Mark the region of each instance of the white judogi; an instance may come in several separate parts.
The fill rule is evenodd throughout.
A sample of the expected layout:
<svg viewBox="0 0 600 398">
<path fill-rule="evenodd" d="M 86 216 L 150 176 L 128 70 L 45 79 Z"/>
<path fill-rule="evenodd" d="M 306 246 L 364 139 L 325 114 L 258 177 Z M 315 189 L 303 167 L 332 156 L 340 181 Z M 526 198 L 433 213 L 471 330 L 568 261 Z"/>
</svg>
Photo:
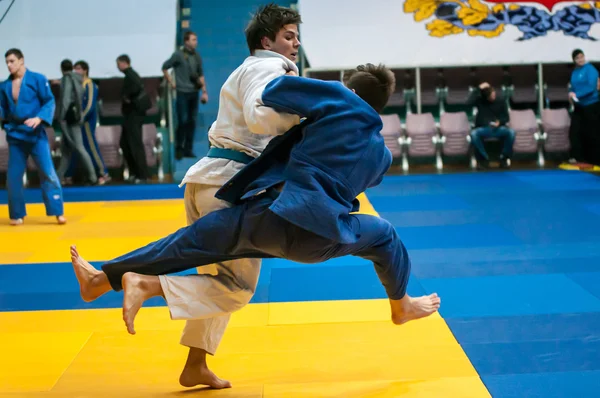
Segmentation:
<svg viewBox="0 0 600 398">
<path fill-rule="evenodd" d="M 187 319 L 180 344 L 203 349 L 213 355 L 218 347 L 232 312 L 240 309 L 248 303 L 255 291 L 260 271 L 261 259 L 242 259 L 198 268 L 199 275 L 187 276 L 159 276 L 172 319 Z M 208 134 L 211 145 L 215 147 L 237 150 L 253 157 L 258 157 L 271 139 L 277 135 L 281 135 L 300 122 L 298 115 L 278 113 L 263 104 L 261 98 L 265 87 L 272 80 L 290 71 L 298 72 L 297 66 L 291 61 L 279 54 L 265 50 L 256 50 L 254 56 L 250 56 L 229 77 L 221 89 L 218 115 Z M 232 160 L 215 158 L 203 158 L 188 170 L 180 186 L 187 184 L 184 199 L 188 224 L 209 213 L 231 205 L 214 197 L 216 191 L 246 165 Z"/>
</svg>

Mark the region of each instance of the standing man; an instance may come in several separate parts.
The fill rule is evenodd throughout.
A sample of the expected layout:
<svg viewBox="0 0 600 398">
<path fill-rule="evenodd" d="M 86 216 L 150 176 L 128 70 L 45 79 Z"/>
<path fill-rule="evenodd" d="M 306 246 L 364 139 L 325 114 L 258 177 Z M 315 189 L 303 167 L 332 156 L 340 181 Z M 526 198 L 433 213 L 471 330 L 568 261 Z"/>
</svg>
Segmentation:
<svg viewBox="0 0 600 398">
<path fill-rule="evenodd" d="M 488 83 L 484 82 L 476 89 L 471 94 L 468 100 L 468 104 L 477 108 L 477 113 L 475 123 L 475 129 L 470 133 L 472 143 L 475 148 L 476 155 L 480 169 L 484 169 L 489 167 L 489 157 L 486 151 L 483 143 L 483 139 L 488 138 L 498 138 L 503 140 L 503 150 L 501 155 L 500 164 L 501 168 L 510 168 L 510 159 L 513 153 L 513 146 L 515 138 L 515 132 L 508 127 L 509 117 L 508 107 L 503 97 L 497 94 L 496 90 Z"/>
<path fill-rule="evenodd" d="M 58 174 L 62 181 L 64 178 L 74 154 L 75 154 L 83 167 L 86 177 L 86 182 L 95 185 L 98 181 L 91 159 L 84 146 L 82 133 L 83 115 L 82 101 L 83 95 L 83 79 L 81 75 L 73 72 L 73 65 L 71 61 L 67 59 L 61 62 L 61 69 L 63 76 L 61 80 L 60 93 L 60 102 L 58 116 L 61 126 L 62 131 L 61 150 L 62 155 L 58 170 Z"/>
<path fill-rule="evenodd" d="M 23 178 L 26 168 L 27 158 L 31 155 L 39 171 L 42 193 L 47 215 L 56 217 L 59 224 L 65 224 L 67 220 L 64 216 L 62 190 L 59 179 L 54 168 L 45 127 L 51 125 L 55 108 L 55 100 L 46 77 L 41 74 L 30 71 L 25 67 L 23 53 L 18 49 L 12 48 L 4 54 L 10 77 L 0 85 L 0 123 L 6 131 L 9 150 L 7 181 L 9 216 L 11 225 L 21 225 L 26 214 L 26 209 L 23 188 Z"/>
<path fill-rule="evenodd" d="M 599 74 L 597 69 L 591 63 L 587 62 L 585 55 L 582 50 L 577 49 L 572 52 L 572 59 L 575 64 L 575 67 L 572 73 L 570 82 L 571 86 L 569 94 L 569 101 L 574 105 L 574 109 L 571 120 L 570 131 L 570 163 L 576 163 L 582 161 L 600 165 L 600 97 L 598 91 Z"/>
<path fill-rule="evenodd" d="M 123 128 L 120 144 L 130 172 L 130 180 L 136 183 L 144 181 L 148 179 L 148 173 L 142 134 L 142 130 L 143 120 L 145 113 L 151 106 L 149 98 L 145 93 L 142 80 L 138 73 L 131 66 L 131 62 L 129 56 L 124 54 L 117 58 L 117 67 L 125 76 L 122 91 L 122 111 L 124 118 Z"/>
<path fill-rule="evenodd" d="M 208 98 L 201 57 L 196 50 L 197 44 L 197 37 L 195 33 L 188 31 L 184 35 L 184 46 L 176 51 L 172 55 L 162 66 L 163 73 L 172 88 L 176 90 L 176 109 L 178 124 L 176 132 L 176 159 L 179 160 L 184 157 L 196 158 L 192 150 L 199 103 L 199 90 L 203 91 L 200 99 L 203 104 L 208 102 Z M 175 73 L 175 82 L 171 77 L 168 70 L 173 68 Z"/>
<path fill-rule="evenodd" d="M 90 157 L 95 170 L 99 185 L 103 185 L 109 178 L 108 171 L 104 163 L 96 138 L 95 134 L 98 117 L 97 101 L 98 99 L 98 87 L 89 76 L 89 64 L 81 60 L 74 63 L 74 72 L 82 76 L 83 80 L 83 97 L 82 101 L 83 113 L 82 135 L 84 147 Z M 73 157 L 66 175 L 72 177 L 76 172 L 78 164 L 77 159 Z"/>
</svg>

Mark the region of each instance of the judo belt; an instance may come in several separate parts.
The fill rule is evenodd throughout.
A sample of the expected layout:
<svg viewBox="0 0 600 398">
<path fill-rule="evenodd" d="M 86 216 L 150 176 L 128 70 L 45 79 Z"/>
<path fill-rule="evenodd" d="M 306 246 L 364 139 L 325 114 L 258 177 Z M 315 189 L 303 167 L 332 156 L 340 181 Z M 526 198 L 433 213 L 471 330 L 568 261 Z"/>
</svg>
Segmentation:
<svg viewBox="0 0 600 398">
<path fill-rule="evenodd" d="M 234 150 L 221 148 L 211 147 L 208 152 L 207 157 L 212 158 L 221 158 L 236 161 L 244 164 L 248 164 L 255 159 L 253 157 L 241 152 Z"/>
</svg>

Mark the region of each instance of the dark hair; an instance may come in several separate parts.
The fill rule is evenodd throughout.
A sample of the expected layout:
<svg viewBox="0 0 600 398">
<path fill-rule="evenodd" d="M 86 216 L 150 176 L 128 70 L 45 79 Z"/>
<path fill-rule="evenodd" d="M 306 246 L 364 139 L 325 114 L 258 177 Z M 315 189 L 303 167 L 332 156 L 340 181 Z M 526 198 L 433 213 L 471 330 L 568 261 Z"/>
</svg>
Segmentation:
<svg viewBox="0 0 600 398">
<path fill-rule="evenodd" d="M 484 98 L 489 100 L 489 99 L 491 95 L 495 90 L 492 86 L 489 86 L 481 90 L 481 92 Z"/>
<path fill-rule="evenodd" d="M 123 54 L 117 57 L 117 61 L 122 62 L 124 62 L 128 64 L 131 64 L 131 61 L 129 56 L 125 54 Z"/>
<path fill-rule="evenodd" d="M 86 61 L 80 60 L 74 64 L 74 67 L 79 67 L 88 73 L 89 73 L 89 65 Z"/>
<path fill-rule="evenodd" d="M 278 32 L 286 25 L 291 24 L 298 25 L 302 23 L 301 18 L 299 13 L 291 8 L 286 8 L 272 3 L 265 6 L 260 7 L 250 20 L 245 30 L 247 44 L 251 54 L 258 49 L 263 49 L 261 42 L 263 37 L 267 36 L 270 40 L 274 41 Z"/>
<path fill-rule="evenodd" d="M 192 36 L 197 36 L 194 32 L 190 31 L 186 31 L 183 36 L 184 43 L 185 42 L 187 42 L 190 38 Z"/>
<path fill-rule="evenodd" d="M 572 60 L 574 61 L 577 56 L 581 54 L 584 54 L 582 50 L 580 49 L 575 49 L 572 53 Z"/>
<path fill-rule="evenodd" d="M 11 55 L 15 55 L 17 58 L 18 59 L 23 59 L 24 57 L 22 51 L 16 48 L 10 48 L 5 54 L 5 58 L 6 58 Z"/>
<path fill-rule="evenodd" d="M 391 95 L 395 90 L 396 81 L 394 73 L 382 64 L 376 66 L 370 63 L 365 65 L 361 65 L 354 69 L 344 73 L 344 83 L 349 89 L 353 89 L 359 97 L 360 97 L 379 113 L 384 109 Z"/>
<path fill-rule="evenodd" d="M 72 61 L 68 59 L 64 59 L 61 63 L 60 65 L 61 71 L 65 72 L 69 72 L 73 70 L 73 65 Z"/>
</svg>

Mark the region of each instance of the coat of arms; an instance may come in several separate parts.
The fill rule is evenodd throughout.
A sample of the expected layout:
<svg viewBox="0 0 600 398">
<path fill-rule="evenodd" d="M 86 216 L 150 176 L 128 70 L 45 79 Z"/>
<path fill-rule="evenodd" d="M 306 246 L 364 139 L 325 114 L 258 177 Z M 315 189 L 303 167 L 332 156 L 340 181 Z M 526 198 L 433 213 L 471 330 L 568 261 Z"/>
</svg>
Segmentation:
<svg viewBox="0 0 600 398">
<path fill-rule="evenodd" d="M 568 0 L 552 0 L 522 1 L 518 3 L 536 3 L 545 7 L 541 8 L 531 5 L 521 5 L 509 0 L 404 0 L 404 12 L 414 14 L 414 18 L 417 22 L 428 21 L 426 27 L 432 37 L 442 37 L 465 33 L 471 36 L 479 36 L 487 38 L 499 37 L 505 30 L 506 26 L 512 25 L 524 34 L 518 40 L 528 40 L 538 37 L 546 36 L 549 31 L 560 31 L 565 35 L 593 41 L 598 40 L 589 35 L 590 28 L 596 23 L 600 23 L 600 1 L 580 1 L 575 4 L 559 9 L 561 3 Z"/>
</svg>

